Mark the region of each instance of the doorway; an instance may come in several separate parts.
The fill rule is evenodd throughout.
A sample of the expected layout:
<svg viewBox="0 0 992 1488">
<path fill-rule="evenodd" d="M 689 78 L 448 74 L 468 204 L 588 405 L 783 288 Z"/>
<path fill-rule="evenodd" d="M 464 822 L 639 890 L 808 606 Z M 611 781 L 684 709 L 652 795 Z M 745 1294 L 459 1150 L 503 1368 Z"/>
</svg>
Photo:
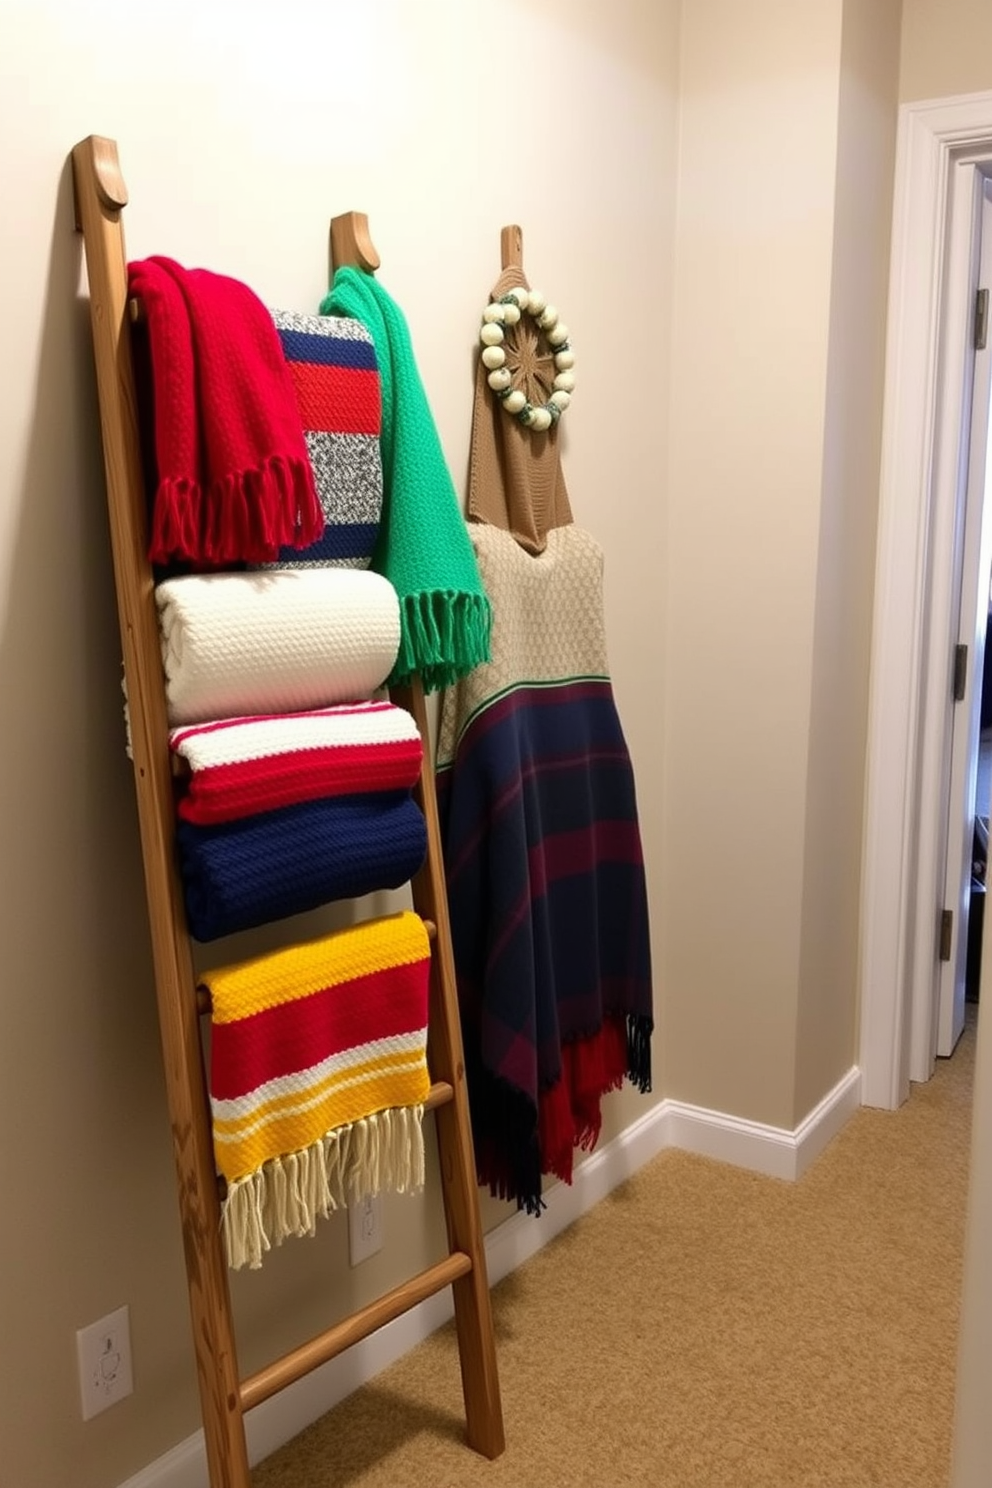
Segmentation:
<svg viewBox="0 0 992 1488">
<path fill-rule="evenodd" d="M 860 1062 L 864 1103 L 894 1109 L 908 1096 L 910 1080 L 929 1080 L 936 1054 L 940 932 L 948 866 L 954 853 L 965 860 L 951 833 L 952 691 L 955 649 L 963 615 L 964 522 L 969 442 L 960 438 L 970 416 L 976 356 L 971 342 L 985 175 L 992 170 L 992 94 L 902 107 L 898 135 L 871 687 L 862 918 Z"/>
<path fill-rule="evenodd" d="M 953 643 L 955 657 L 953 695 L 945 709 L 950 730 L 946 795 L 946 852 L 943 891 L 944 936 L 936 966 L 931 1042 L 935 1055 L 949 1058 L 964 1028 L 970 950 L 973 973 L 977 943 L 971 921 L 983 919 L 987 852 L 988 803 L 978 799 L 979 767 L 982 760 L 982 724 L 992 702 L 985 687 L 985 658 L 992 555 L 992 512 L 988 498 L 989 405 L 992 386 L 992 340 L 989 333 L 989 293 L 992 277 L 992 162 L 976 162 L 957 169 L 951 192 L 961 200 L 951 206 L 971 218 L 972 249 L 968 280 L 971 311 L 965 352 L 962 420 L 957 438 L 958 484 L 946 494 L 957 508 L 953 590 L 957 612 Z M 939 695 L 929 694 L 926 703 L 928 710 L 939 711 Z M 921 974 L 920 997 L 926 996 L 925 980 Z"/>
</svg>

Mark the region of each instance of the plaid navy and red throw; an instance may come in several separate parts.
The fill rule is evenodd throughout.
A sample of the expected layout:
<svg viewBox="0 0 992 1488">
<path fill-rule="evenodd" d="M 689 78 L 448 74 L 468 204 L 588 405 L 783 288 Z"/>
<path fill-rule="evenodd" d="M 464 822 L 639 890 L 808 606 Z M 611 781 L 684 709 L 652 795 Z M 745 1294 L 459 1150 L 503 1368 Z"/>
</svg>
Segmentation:
<svg viewBox="0 0 992 1488">
<path fill-rule="evenodd" d="M 648 906 L 632 769 L 607 672 L 602 599 L 602 553 L 589 535 L 572 525 L 552 530 L 541 556 L 525 553 L 510 534 L 489 525 L 469 525 L 493 613 L 493 660 L 444 694 L 438 750 L 438 796 L 478 1176 L 495 1193 L 539 1213 L 542 1173 L 571 1180 L 575 1149 L 592 1147 L 600 1131 L 602 1095 L 628 1078 L 642 1091 L 650 1090 L 653 1021 Z"/>
</svg>

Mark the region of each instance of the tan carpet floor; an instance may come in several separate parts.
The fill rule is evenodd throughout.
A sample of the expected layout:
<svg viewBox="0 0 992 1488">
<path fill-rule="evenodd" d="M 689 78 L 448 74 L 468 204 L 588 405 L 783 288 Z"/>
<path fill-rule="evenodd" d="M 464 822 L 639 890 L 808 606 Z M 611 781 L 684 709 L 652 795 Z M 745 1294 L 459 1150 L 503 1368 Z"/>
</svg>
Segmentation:
<svg viewBox="0 0 992 1488">
<path fill-rule="evenodd" d="M 945 1488 L 948 1484 L 969 1147 L 974 1019 L 952 1058 L 896 1114 L 861 1109 L 797 1184 L 784 1183 L 680 1152 L 665 1152 L 494 1289 L 494 1304 L 507 1445 L 505 1456 L 488 1463 L 465 1447 L 457 1354 L 452 1327 L 444 1328 L 255 1469 L 252 1488 L 607 1488 Z"/>
</svg>

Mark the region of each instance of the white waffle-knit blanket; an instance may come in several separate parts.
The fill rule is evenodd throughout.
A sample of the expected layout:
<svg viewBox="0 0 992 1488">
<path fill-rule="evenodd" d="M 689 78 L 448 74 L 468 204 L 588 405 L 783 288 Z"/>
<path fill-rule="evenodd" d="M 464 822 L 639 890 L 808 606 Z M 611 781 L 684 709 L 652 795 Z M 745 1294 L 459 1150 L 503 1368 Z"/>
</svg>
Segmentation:
<svg viewBox="0 0 992 1488">
<path fill-rule="evenodd" d="M 383 684 L 396 659 L 400 640 L 399 603 L 391 583 L 373 571 L 323 568 L 280 572 L 189 575 L 164 581 L 156 588 L 169 722 L 174 726 L 241 715 L 298 711 L 367 698 Z"/>
</svg>

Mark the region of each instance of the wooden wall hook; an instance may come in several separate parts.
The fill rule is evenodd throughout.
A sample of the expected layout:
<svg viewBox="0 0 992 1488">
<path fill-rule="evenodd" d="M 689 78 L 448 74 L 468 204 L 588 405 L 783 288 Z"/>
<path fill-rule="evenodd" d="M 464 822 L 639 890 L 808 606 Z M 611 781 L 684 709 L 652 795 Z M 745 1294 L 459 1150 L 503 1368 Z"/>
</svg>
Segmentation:
<svg viewBox="0 0 992 1488">
<path fill-rule="evenodd" d="M 507 225 L 501 229 L 501 266 L 504 270 L 509 267 L 513 266 L 523 270 L 523 253 L 522 230 L 519 225 Z"/>
<path fill-rule="evenodd" d="M 109 215 L 118 213 L 128 202 L 128 194 L 121 170 L 116 140 L 91 134 L 76 145 L 72 152 L 74 184 L 76 229 L 81 232 L 83 227 L 80 202 L 81 192 L 88 188 L 92 190 L 101 208 Z"/>
<path fill-rule="evenodd" d="M 332 218 L 330 225 L 330 252 L 332 272 L 339 267 L 356 267 L 371 273 L 379 268 L 381 261 L 370 235 L 367 214 L 351 211 Z"/>
</svg>

